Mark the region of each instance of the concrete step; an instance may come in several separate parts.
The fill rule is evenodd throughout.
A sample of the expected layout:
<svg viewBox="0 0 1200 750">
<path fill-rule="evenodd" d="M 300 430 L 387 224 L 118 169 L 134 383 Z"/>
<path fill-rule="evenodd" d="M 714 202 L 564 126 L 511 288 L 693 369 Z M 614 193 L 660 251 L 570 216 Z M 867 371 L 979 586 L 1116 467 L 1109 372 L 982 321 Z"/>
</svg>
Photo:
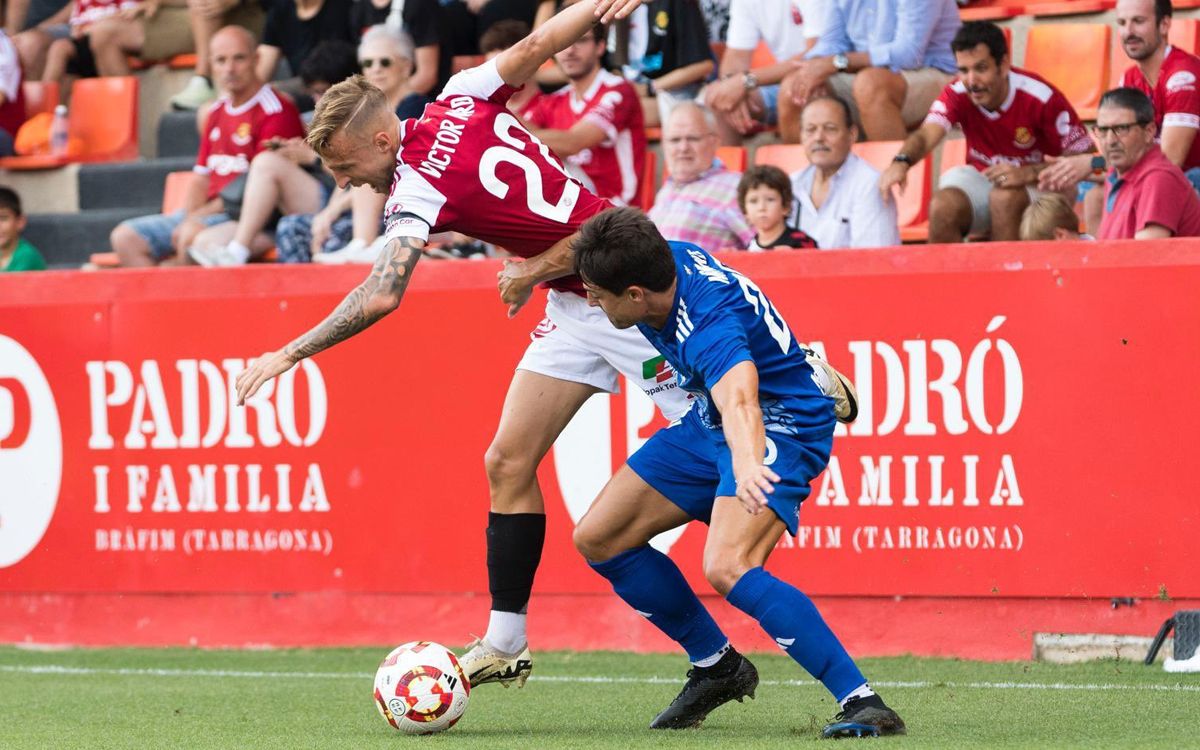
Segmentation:
<svg viewBox="0 0 1200 750">
<path fill-rule="evenodd" d="M 189 171 L 194 163 L 194 155 L 134 162 L 83 165 L 79 170 L 78 181 L 79 209 L 85 211 L 97 209 L 142 208 L 147 213 L 157 212 L 161 208 L 163 197 L 163 187 L 167 174 L 174 171 Z"/>
<path fill-rule="evenodd" d="M 171 157 L 189 157 L 194 160 L 199 149 L 199 134 L 197 128 L 197 116 L 195 112 L 179 112 L 167 111 L 160 116 L 157 126 L 157 154 L 160 158 Z"/>
<path fill-rule="evenodd" d="M 77 267 L 88 260 L 92 253 L 110 251 L 109 234 L 120 221 L 158 211 L 144 208 L 111 208 L 85 211 L 80 213 L 51 213 L 30 215 L 24 236 L 41 251 L 50 267 L 65 268 Z"/>
</svg>

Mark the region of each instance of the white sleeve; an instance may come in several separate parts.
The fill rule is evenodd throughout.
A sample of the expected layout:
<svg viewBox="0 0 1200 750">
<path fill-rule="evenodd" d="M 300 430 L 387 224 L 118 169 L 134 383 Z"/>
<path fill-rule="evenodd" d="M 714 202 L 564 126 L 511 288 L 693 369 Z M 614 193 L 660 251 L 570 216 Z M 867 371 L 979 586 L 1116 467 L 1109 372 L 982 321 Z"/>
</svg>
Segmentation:
<svg viewBox="0 0 1200 750">
<path fill-rule="evenodd" d="M 4 94 L 6 101 L 12 101 L 16 99 L 21 85 L 21 70 L 20 65 L 15 47 L 7 35 L 0 31 L 0 93 Z"/>
<path fill-rule="evenodd" d="M 858 248 L 891 247 L 901 245 L 896 200 L 883 200 L 877 186 L 880 173 L 869 165 L 862 163 L 857 173 L 854 188 L 856 194 L 861 196 L 860 201 L 856 201 L 863 209 L 855 213 L 851 226 L 851 247 Z"/>
<path fill-rule="evenodd" d="M 755 49 L 762 37 L 755 15 L 755 4 L 762 0 L 732 0 L 730 7 L 730 17 L 726 39 L 727 48 L 745 51 L 751 51 Z"/>
<path fill-rule="evenodd" d="M 495 57 L 478 66 L 461 71 L 450 78 L 437 99 L 442 100 L 452 96 L 465 95 L 484 100 L 489 100 L 496 91 L 506 85 L 499 73 Z"/>
<path fill-rule="evenodd" d="M 397 179 L 384 208 L 385 235 L 387 242 L 403 237 L 413 237 L 427 242 L 432 227 L 438 225 L 438 218 L 447 198 L 429 183 L 420 173 L 402 162 L 397 164 Z"/>
<path fill-rule="evenodd" d="M 825 32 L 827 3 L 833 0 L 793 0 L 800 10 L 803 20 L 803 35 L 805 39 L 817 39 Z"/>
</svg>

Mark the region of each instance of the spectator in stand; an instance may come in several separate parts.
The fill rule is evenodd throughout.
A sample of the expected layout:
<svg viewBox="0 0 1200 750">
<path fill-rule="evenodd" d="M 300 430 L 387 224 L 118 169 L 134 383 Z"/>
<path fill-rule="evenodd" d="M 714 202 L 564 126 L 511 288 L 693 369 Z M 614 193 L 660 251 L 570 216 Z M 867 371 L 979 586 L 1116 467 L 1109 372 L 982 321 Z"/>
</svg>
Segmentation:
<svg viewBox="0 0 1200 750">
<path fill-rule="evenodd" d="M 635 87 L 623 78 L 603 69 L 600 64 L 606 52 L 606 32 L 604 26 L 596 24 L 591 31 L 555 55 L 556 62 L 569 81 L 567 85 L 550 95 L 544 96 L 526 110 L 525 116 L 533 133 L 563 160 L 570 172 L 595 194 L 619 205 L 629 205 L 636 199 L 645 163 L 646 143 L 641 103 Z"/>
<path fill-rule="evenodd" d="M 793 177 L 792 186 L 796 199 L 792 223 L 813 237 L 821 249 L 885 247 L 900 244 L 896 204 L 890 195 L 885 198 L 878 189 L 879 172 L 850 150 L 858 135 L 849 105 L 838 97 L 831 95 L 808 100 L 801 114 L 801 138 L 810 165 Z"/>
<path fill-rule="evenodd" d="M 721 142 L 728 145 L 739 145 L 744 137 L 762 125 L 771 126 L 786 119 L 777 109 L 781 81 L 796 69 L 796 63 L 812 47 L 824 28 L 825 5 L 831 0 L 733 0 L 730 6 L 730 18 L 726 46 L 719 69 L 720 80 L 707 86 L 702 93 L 703 104 L 716 114 Z M 773 65 L 751 69 L 755 49 L 765 41 L 776 61 Z"/>
<path fill-rule="evenodd" d="M 718 43 L 724 45 L 727 37 L 730 23 L 731 0 L 699 0 L 703 16 L 706 21 L 710 43 Z"/>
<path fill-rule="evenodd" d="M 139 53 L 145 38 L 139 17 L 156 15 L 158 8 L 158 0 L 73 0 L 69 21 L 69 37 L 55 39 L 49 46 L 41 80 L 49 82 L 62 82 L 68 77 L 125 76 L 131 72 L 125 55 Z"/>
<path fill-rule="evenodd" d="M 103 19 L 90 27 L 88 33 L 91 53 L 99 75 L 129 75 L 131 71 L 126 58 L 133 56 L 152 61 L 165 60 L 179 54 L 189 53 L 195 50 L 189 12 L 186 0 L 146 0 L 134 4 L 117 15 Z"/>
<path fill-rule="evenodd" d="M 641 36 L 640 48 L 635 50 L 631 34 L 627 73 L 647 92 L 649 106 L 644 108 L 648 125 L 656 126 L 666 121 L 670 111 L 678 102 L 694 100 L 715 67 L 704 18 L 696 0 L 655 0 L 635 10 L 634 18 L 654 28 Z M 614 25 L 609 37 L 609 45 L 613 44 L 620 25 Z"/>
<path fill-rule="evenodd" d="M 17 51 L 12 42 L 4 32 L 0 30 L 0 156 L 11 156 L 14 152 L 14 143 L 17 132 L 26 119 L 22 71 Z"/>
<path fill-rule="evenodd" d="M 259 79 L 263 81 L 275 81 L 275 85 L 287 94 L 294 96 L 303 93 L 297 73 L 303 61 L 317 44 L 326 40 L 341 40 L 356 44 L 360 35 L 352 26 L 350 16 L 351 0 L 272 0 L 267 12 L 256 67 Z M 277 81 L 280 59 L 286 60 L 291 78 Z"/>
<path fill-rule="evenodd" d="M 210 57 L 218 84 L 226 94 L 213 105 L 206 117 L 193 177 L 184 207 L 172 214 L 145 216 L 123 222 L 114 229 L 109 239 L 123 266 L 144 266 L 164 262 L 178 264 L 186 262 L 186 252 L 203 228 L 230 221 L 221 196 L 222 190 L 248 171 L 251 161 L 271 142 L 303 137 L 304 130 L 299 114 L 292 102 L 258 79 L 255 73 L 255 38 L 246 28 L 231 26 L 220 30 L 211 40 Z"/>
<path fill-rule="evenodd" d="M 1093 133 L 1110 170 L 1106 178 L 1104 211 L 1098 239 L 1153 239 L 1200 236 L 1200 199 L 1181 170 L 1166 157 L 1156 141 L 1155 113 L 1150 98 L 1135 88 L 1116 88 L 1102 96 Z"/>
<path fill-rule="evenodd" d="M 193 75 L 184 89 L 170 99 L 170 104 L 174 109 L 187 111 L 199 109 L 218 95 L 211 79 L 212 67 L 209 56 L 211 40 L 217 31 L 226 26 L 242 26 L 257 33 L 263 27 L 265 3 L 258 0 L 186 0 L 190 30 L 197 59 Z"/>
<path fill-rule="evenodd" d="M 755 231 L 755 236 L 746 249 L 750 251 L 761 251 L 779 248 L 816 249 L 818 244 L 807 234 L 788 225 L 786 220 L 792 203 L 792 188 L 787 174 L 777 167 L 765 165 L 753 166 L 743 174 L 737 188 L 738 204 L 748 222 Z"/>
<path fill-rule="evenodd" d="M 708 250 L 748 247 L 755 234 L 737 205 L 737 190 L 740 174 L 725 168 L 715 157 L 718 144 L 717 125 L 712 113 L 695 103 L 682 103 L 673 110 L 664 128 L 663 143 L 667 174 L 648 214 L 666 239 L 694 243 Z"/>
<path fill-rule="evenodd" d="M 832 92 L 850 104 L 866 140 L 903 140 L 910 129 L 920 124 L 944 86 L 952 79 L 956 62 L 949 45 L 960 25 L 957 2 L 950 0 L 828 0 L 822 37 L 790 79 L 783 95 L 799 106 L 820 92 Z"/>
<path fill-rule="evenodd" d="M 39 20 L 29 27 L 16 31 L 10 28 L 6 31 L 17 50 L 26 80 L 41 80 L 48 50 L 53 41 L 70 37 L 70 29 L 68 22 L 72 7 L 70 0 L 60 2 L 54 0 L 58 6 L 50 15 Z"/>
<path fill-rule="evenodd" d="M 998 26 L 989 22 L 971 22 L 964 24 L 952 42 L 960 79 L 946 87 L 932 106 L 923 125 L 906 140 L 889 167 L 882 173 L 879 184 L 882 193 L 888 197 L 894 184 L 903 188 L 909 168 L 929 153 L 954 126 L 960 127 L 966 138 L 968 164 L 943 173 L 930 203 L 930 243 L 962 242 L 968 235 L 988 236 L 993 240 L 1017 240 L 1022 213 L 1037 196 L 1038 174 L 1051 165 L 1046 156 L 1085 154 L 1093 147 L 1074 109 L 1061 92 L 1036 74 L 1011 67 L 1005 38 Z"/>
<path fill-rule="evenodd" d="M 1094 240 L 1090 235 L 1079 233 L 1079 217 L 1075 212 L 1072 202 L 1060 193 L 1049 192 L 1041 195 L 1027 207 L 1023 214 L 1019 230 L 1019 236 L 1022 241 L 1051 240 L 1057 241 Z"/>
<path fill-rule="evenodd" d="M 314 101 L 314 106 L 329 87 L 359 72 L 358 56 L 355 46 L 340 40 L 327 40 L 318 44 L 301 65 L 299 74 L 306 92 Z M 311 111 L 303 115 L 310 119 Z"/>
<path fill-rule="evenodd" d="M 407 85 L 413 92 L 432 98 L 446 81 L 441 77 L 442 55 L 444 46 L 439 28 L 440 10 L 438 0 L 403 0 L 400 28 L 411 38 L 415 48 L 411 55 L 412 67 Z M 352 28 L 360 34 L 365 34 L 369 28 L 387 23 L 392 6 L 391 0 L 354 0 L 350 11 Z"/>
<path fill-rule="evenodd" d="M 6 187 L 0 187 L 0 272 L 9 272 L 42 270 L 46 268 L 45 260 L 37 249 L 21 236 L 26 226 L 27 220 L 23 213 L 20 198 L 16 192 Z"/>
</svg>

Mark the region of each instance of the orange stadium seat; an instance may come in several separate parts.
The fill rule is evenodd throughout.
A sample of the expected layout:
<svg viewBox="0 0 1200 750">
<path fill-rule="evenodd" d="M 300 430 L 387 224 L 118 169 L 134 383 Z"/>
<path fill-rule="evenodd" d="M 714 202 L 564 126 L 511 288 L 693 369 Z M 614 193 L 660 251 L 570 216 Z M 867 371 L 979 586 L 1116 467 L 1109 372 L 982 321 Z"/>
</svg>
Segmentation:
<svg viewBox="0 0 1200 750">
<path fill-rule="evenodd" d="M 1023 67 L 1042 76 L 1060 89 L 1084 120 L 1094 120 L 1099 100 L 1110 80 L 1112 28 L 1105 24 L 1042 24 L 1033 26 L 1028 33 Z M 1064 50 L 1070 50 L 1070 54 L 1064 54 Z"/>
<path fill-rule="evenodd" d="M 657 154 L 652 151 L 647 151 L 644 168 L 639 191 L 639 206 L 647 213 L 653 205 L 657 190 L 656 182 L 657 164 Z"/>
<path fill-rule="evenodd" d="M 1103 12 L 1115 7 L 1115 0 L 1052 0 L 1048 2 L 1034 3 L 1027 5 L 1024 9 L 1024 14 L 1034 16 L 1054 16 L 1088 14 Z"/>
<path fill-rule="evenodd" d="M 773 54 L 765 41 L 761 41 L 753 52 L 751 63 L 751 68 L 755 69 L 769 66 L 775 64 L 776 60 Z"/>
<path fill-rule="evenodd" d="M 944 174 L 949 169 L 966 164 L 966 138 L 945 139 L 942 144 L 941 151 L 940 173 Z"/>
<path fill-rule="evenodd" d="M 0 159 L 0 168 L 15 170 L 30 170 L 56 168 L 71 162 L 98 162 L 132 160 L 138 156 L 138 82 L 135 77 L 106 77 L 77 80 L 72 87 L 71 106 L 69 113 L 69 130 L 72 141 L 78 139 L 82 146 L 82 153 L 73 157 L 50 155 L 17 156 Z"/>
<path fill-rule="evenodd" d="M 59 83 L 55 82 L 25 81 L 22 86 L 25 101 L 26 115 L 27 119 L 41 113 L 52 113 L 59 102 L 60 96 Z"/>
<path fill-rule="evenodd" d="M 925 241 L 928 236 L 928 208 L 932 190 L 932 159 L 924 158 L 909 170 L 906 188 L 902 195 L 897 196 L 897 211 L 901 237 L 903 241 Z M 852 148 L 853 152 L 870 164 L 876 169 L 882 171 L 889 166 L 902 144 L 899 140 L 856 143 Z"/>
<path fill-rule="evenodd" d="M 1022 15 L 1024 8 L 1024 0 L 984 0 L 980 2 L 974 2 L 967 6 L 960 8 L 960 18 L 964 21 L 979 21 L 990 20 L 994 21 L 1012 18 Z"/>
<path fill-rule="evenodd" d="M 807 156 L 803 146 L 799 144 L 770 144 L 757 147 L 754 156 L 754 164 L 776 166 L 790 175 L 795 175 L 808 166 Z"/>
<path fill-rule="evenodd" d="M 743 172 L 746 168 L 748 159 L 746 148 L 739 146 L 721 146 L 717 148 L 716 156 L 730 171 Z"/>
<path fill-rule="evenodd" d="M 1172 18 L 1169 34 L 1169 43 L 1191 54 L 1195 55 L 1200 48 L 1200 19 L 1176 19 Z M 1114 45 L 1119 47 L 1119 42 Z"/>
</svg>

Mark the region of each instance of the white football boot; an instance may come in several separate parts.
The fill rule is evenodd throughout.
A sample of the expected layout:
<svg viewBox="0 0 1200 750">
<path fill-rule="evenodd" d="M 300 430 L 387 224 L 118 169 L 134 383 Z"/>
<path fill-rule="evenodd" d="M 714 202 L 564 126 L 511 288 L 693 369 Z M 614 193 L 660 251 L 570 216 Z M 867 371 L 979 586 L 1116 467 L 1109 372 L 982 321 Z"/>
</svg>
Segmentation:
<svg viewBox="0 0 1200 750">
<path fill-rule="evenodd" d="M 481 637 L 467 645 L 468 650 L 459 658 L 459 662 L 467 676 L 472 688 L 489 683 L 498 683 L 507 688 L 510 684 L 515 683 L 518 688 L 522 687 L 529 676 L 532 668 L 531 654 L 527 645 L 520 653 L 510 654 L 502 652 L 490 645 Z"/>
</svg>

